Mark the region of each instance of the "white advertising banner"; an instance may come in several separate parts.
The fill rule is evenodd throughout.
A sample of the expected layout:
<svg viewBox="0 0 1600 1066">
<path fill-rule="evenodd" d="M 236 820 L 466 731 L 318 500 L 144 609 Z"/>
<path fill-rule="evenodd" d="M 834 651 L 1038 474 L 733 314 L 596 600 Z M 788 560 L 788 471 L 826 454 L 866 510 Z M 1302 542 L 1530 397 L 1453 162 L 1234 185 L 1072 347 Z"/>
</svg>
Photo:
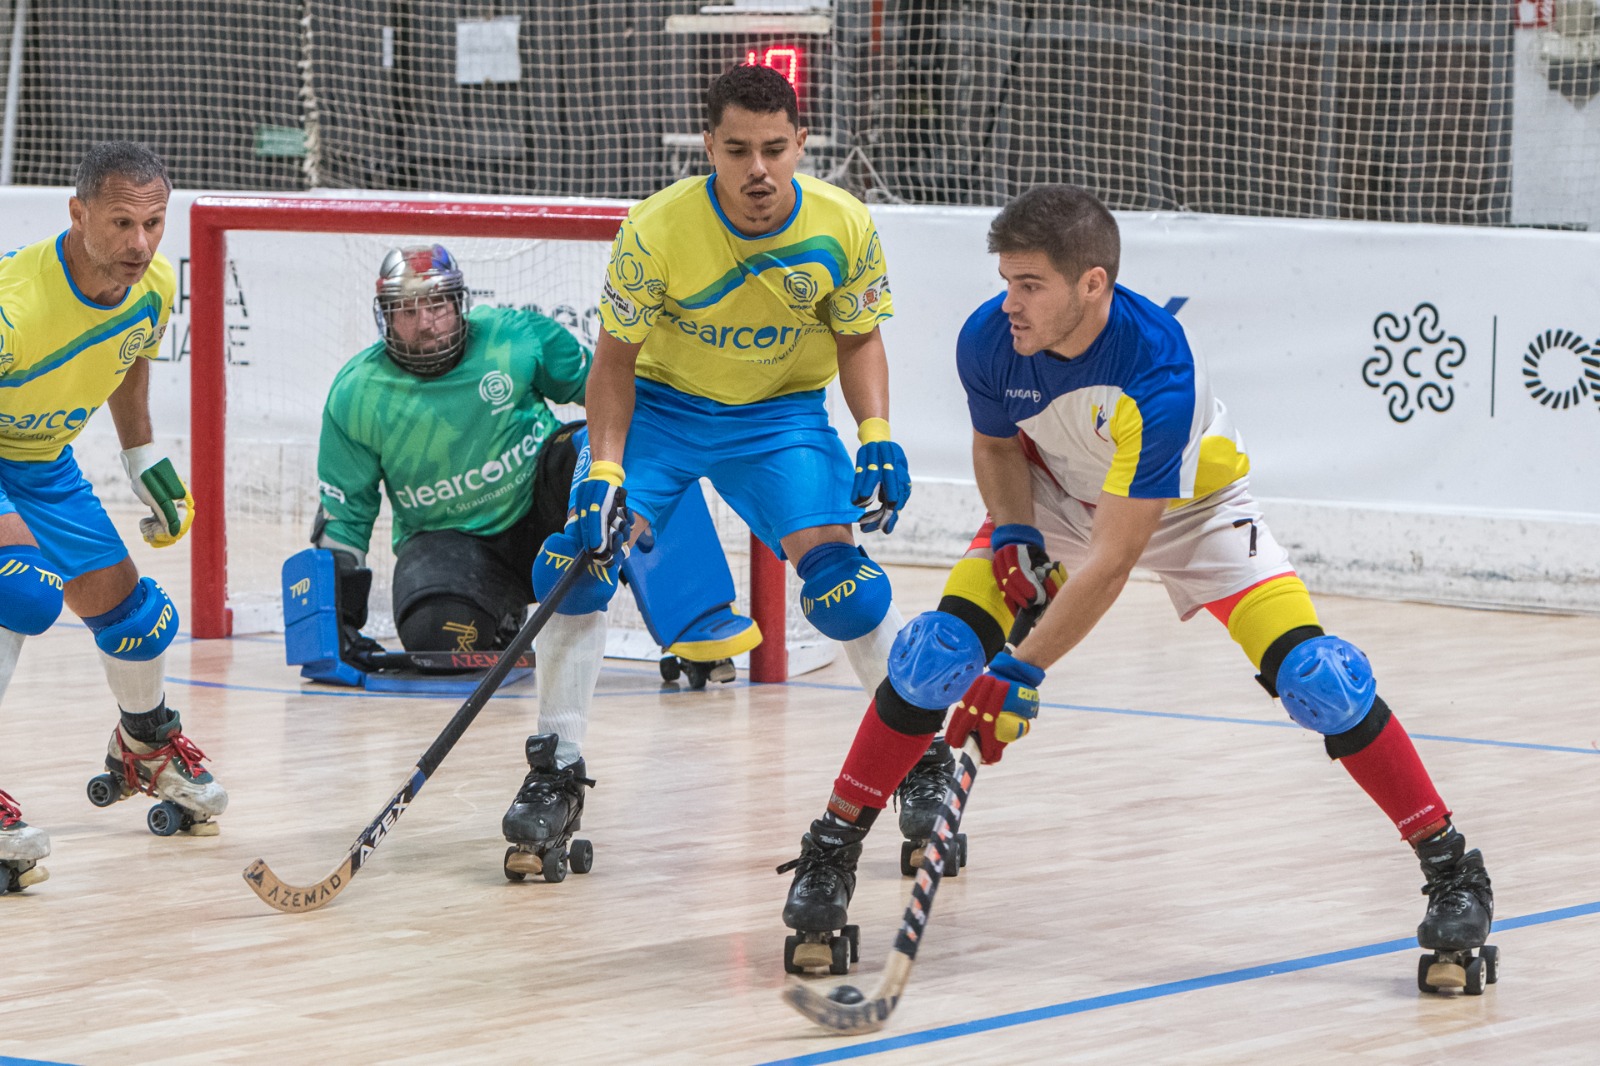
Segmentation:
<svg viewBox="0 0 1600 1066">
<path fill-rule="evenodd" d="M 1567 232 L 1272 220 L 1173 214 L 1123 215 L 1122 283 L 1174 311 L 1210 365 L 1215 387 L 1243 432 L 1252 460 L 1252 482 L 1276 531 L 1314 587 L 1336 591 L 1524 607 L 1600 612 L 1600 236 Z M 892 425 L 910 460 L 916 491 L 896 535 L 872 543 L 877 557 L 947 564 L 961 549 L 983 512 L 971 483 L 968 418 L 953 363 L 954 340 L 967 314 L 1002 287 L 984 240 L 989 209 L 876 207 L 898 313 L 885 330 L 892 367 Z M 288 405 L 240 380 L 230 384 L 230 424 L 282 439 L 285 451 L 313 451 L 322 398 L 339 362 L 376 337 L 369 311 L 375 252 L 329 254 L 325 237 L 253 234 L 230 244 L 230 354 L 239 371 L 324 349 L 297 372 Z M 188 454 L 188 211 L 197 193 L 176 192 L 163 248 L 178 267 L 182 289 L 151 384 L 157 436 Z M 0 247 L 52 237 L 66 226 L 66 189 L 0 190 Z M 592 338 L 598 273 L 586 254 L 581 270 L 565 269 L 560 297 L 539 304 L 564 307 L 572 329 Z M 121 483 L 109 419 L 92 421 L 78 454 L 96 483 Z M 285 497 L 314 494 L 309 484 L 284 487 Z M 305 310 L 319 307 L 314 328 Z"/>
</svg>

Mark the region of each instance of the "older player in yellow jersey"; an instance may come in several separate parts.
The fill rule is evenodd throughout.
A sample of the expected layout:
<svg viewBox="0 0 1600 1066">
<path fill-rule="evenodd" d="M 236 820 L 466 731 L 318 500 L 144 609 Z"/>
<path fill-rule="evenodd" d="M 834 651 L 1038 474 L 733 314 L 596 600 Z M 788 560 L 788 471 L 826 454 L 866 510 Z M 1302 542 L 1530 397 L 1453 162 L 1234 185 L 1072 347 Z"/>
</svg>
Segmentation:
<svg viewBox="0 0 1600 1066">
<path fill-rule="evenodd" d="M 102 807 L 138 789 L 161 798 L 149 821 L 156 832 L 215 832 L 213 817 L 225 809 L 227 794 L 202 766 L 202 754 L 181 731 L 177 714 L 164 703 L 163 653 L 179 626 L 176 609 L 160 586 L 140 573 L 74 458 L 71 443 L 98 408 L 108 407 L 122 446 L 121 458 L 135 494 L 152 512 L 139 523 L 144 538 L 156 547 L 170 546 L 188 531 L 194 504 L 171 463 L 154 444 L 148 401 L 149 367 L 172 309 L 176 273 L 159 252 L 171 185 L 161 159 L 143 145 L 113 141 L 91 147 L 80 164 L 68 231 L 0 257 L 0 696 L 13 673 L 24 638 L 48 630 L 65 604 L 90 628 L 122 718 L 111 736 L 104 773 L 91 782 L 90 797 Z M 0 890 L 22 888 L 47 876 L 35 863 L 50 851 L 46 833 L 22 821 L 15 801 L 0 792 Z"/>
<path fill-rule="evenodd" d="M 574 678 L 564 704 L 574 724 L 586 716 L 604 642 L 604 614 L 623 541 L 670 525 L 676 502 L 686 487 L 705 476 L 767 546 L 796 563 L 807 617 L 824 634 L 841 642 L 863 686 L 873 690 L 885 675 L 888 650 L 901 624 L 885 574 L 853 542 L 851 526 L 890 532 L 911 490 L 903 452 L 889 439 L 887 359 L 878 326 L 892 314 L 884 257 L 866 207 L 843 190 L 794 172 L 806 140 L 794 92 L 782 76 L 764 67 L 744 66 L 720 76 L 708 90 L 705 146 L 714 174 L 681 180 L 635 206 L 614 243 L 600 306 L 602 325 L 586 393 L 590 446 L 575 471 L 573 524 L 547 540 L 534 572 L 541 596 L 580 549 L 610 563 L 594 569 L 598 579 L 579 584 L 537 641 L 540 663 L 588 663 Z M 828 420 L 823 389 L 836 377 L 859 430 L 855 463 Z M 524 807 L 537 812 L 547 800 L 531 793 Z"/>
</svg>

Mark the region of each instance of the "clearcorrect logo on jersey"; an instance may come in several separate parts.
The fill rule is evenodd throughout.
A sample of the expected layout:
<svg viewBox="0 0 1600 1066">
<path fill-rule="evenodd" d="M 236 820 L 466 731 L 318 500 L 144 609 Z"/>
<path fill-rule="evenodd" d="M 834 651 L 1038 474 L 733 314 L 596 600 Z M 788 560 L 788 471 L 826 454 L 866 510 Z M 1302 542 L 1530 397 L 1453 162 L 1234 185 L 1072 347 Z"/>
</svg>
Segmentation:
<svg viewBox="0 0 1600 1066">
<path fill-rule="evenodd" d="M 319 480 L 318 484 L 319 492 L 323 495 L 335 500 L 342 504 L 347 502 L 344 492 L 338 487 L 328 482 Z"/>
<path fill-rule="evenodd" d="M 510 376 L 499 369 L 489 371 L 480 380 L 478 391 L 480 396 L 492 409 L 491 413 L 497 414 L 509 409 L 514 392 L 514 384 Z"/>
<path fill-rule="evenodd" d="M 41 430 L 46 431 L 76 431 L 84 425 L 97 408 L 77 408 L 70 410 L 59 409 L 54 411 L 14 413 L 0 412 L 0 430 L 23 431 Z"/>
</svg>

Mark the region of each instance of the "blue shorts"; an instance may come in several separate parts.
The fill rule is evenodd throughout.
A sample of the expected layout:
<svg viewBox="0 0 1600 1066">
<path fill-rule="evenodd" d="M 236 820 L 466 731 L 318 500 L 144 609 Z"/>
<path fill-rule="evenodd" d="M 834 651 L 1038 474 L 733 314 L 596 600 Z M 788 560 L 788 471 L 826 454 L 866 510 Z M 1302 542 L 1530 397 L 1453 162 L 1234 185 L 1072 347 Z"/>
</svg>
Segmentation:
<svg viewBox="0 0 1600 1066">
<path fill-rule="evenodd" d="M 69 446 L 55 460 L 44 462 L 14 461 L 0 458 L 0 514 L 17 513 L 32 532 L 42 554 L 64 581 L 119 563 L 130 554 L 78 466 Z"/>
<path fill-rule="evenodd" d="M 829 420 L 823 390 L 806 391 L 745 405 L 727 405 L 644 379 L 636 379 L 636 404 L 623 459 L 628 506 L 658 529 L 668 522 L 676 502 L 689 483 L 703 477 L 774 553 L 784 559 L 780 539 L 796 531 L 818 526 L 854 524 L 864 512 L 849 503 L 855 465 Z M 587 475 L 588 462 L 580 459 L 578 477 Z"/>
</svg>

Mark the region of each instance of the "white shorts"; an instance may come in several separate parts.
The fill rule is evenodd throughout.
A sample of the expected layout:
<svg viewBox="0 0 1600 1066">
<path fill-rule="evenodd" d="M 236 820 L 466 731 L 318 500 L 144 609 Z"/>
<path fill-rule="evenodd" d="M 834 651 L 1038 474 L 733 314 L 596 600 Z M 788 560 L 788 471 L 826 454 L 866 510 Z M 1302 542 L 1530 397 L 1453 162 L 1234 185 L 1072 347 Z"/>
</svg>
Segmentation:
<svg viewBox="0 0 1600 1066">
<path fill-rule="evenodd" d="M 1209 603 L 1221 600 L 1269 579 L 1294 572 L 1293 563 L 1268 529 L 1246 482 L 1241 480 L 1195 503 L 1166 511 L 1137 564 L 1154 572 L 1162 582 L 1181 618 L 1187 620 Z M 1063 493 L 1045 471 L 1031 466 L 1036 520 L 1050 558 L 1066 565 L 1070 576 L 1086 559 L 1095 508 Z"/>
</svg>

